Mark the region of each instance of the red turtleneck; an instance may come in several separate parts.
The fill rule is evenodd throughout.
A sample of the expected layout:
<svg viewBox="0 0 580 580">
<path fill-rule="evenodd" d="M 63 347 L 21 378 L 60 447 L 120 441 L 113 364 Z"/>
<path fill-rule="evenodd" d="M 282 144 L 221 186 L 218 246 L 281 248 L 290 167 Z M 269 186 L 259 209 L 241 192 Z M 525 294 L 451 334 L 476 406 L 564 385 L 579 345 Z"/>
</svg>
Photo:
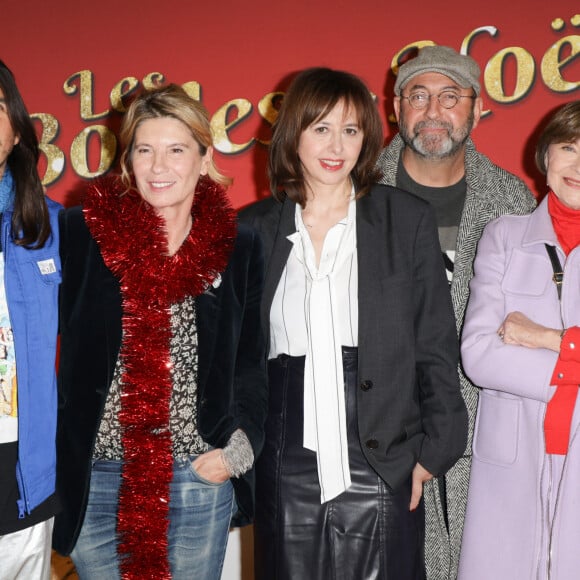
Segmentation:
<svg viewBox="0 0 580 580">
<path fill-rule="evenodd" d="M 571 423 L 580 382 L 580 327 L 575 326 L 566 330 L 561 343 L 559 357 L 554 369 L 551 384 L 557 387 L 556 391 L 548 404 L 544 424 L 544 429 L 547 453 L 560 454 L 566 454 L 568 450 Z M 551 191 L 548 198 L 548 210 L 551 217 L 553 227 L 559 242 L 566 255 L 573 249 L 580 244 L 580 210 L 575 210 L 568 207 Z"/>
</svg>

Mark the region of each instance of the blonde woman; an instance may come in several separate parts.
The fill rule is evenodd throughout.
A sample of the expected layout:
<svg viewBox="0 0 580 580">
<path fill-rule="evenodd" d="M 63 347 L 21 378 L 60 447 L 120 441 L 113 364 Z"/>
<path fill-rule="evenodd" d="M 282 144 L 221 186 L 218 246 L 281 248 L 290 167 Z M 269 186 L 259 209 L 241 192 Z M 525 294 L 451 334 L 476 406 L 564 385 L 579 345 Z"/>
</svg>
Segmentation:
<svg viewBox="0 0 580 580">
<path fill-rule="evenodd" d="M 258 320 L 264 264 L 259 239 L 246 227 L 239 227 L 221 184 L 227 182 L 213 165 L 211 135 L 206 110 L 175 84 L 140 95 L 131 105 L 122 124 L 122 179 L 91 185 L 84 207 L 66 211 L 61 218 L 63 273 L 60 326 L 62 337 L 58 450 L 59 456 L 58 485 L 64 508 L 56 523 L 55 546 L 62 554 L 70 553 L 82 579 L 148 578 L 219 579 L 231 520 L 246 524 L 253 515 L 253 463 L 262 445 L 266 400 L 263 341 Z"/>
</svg>

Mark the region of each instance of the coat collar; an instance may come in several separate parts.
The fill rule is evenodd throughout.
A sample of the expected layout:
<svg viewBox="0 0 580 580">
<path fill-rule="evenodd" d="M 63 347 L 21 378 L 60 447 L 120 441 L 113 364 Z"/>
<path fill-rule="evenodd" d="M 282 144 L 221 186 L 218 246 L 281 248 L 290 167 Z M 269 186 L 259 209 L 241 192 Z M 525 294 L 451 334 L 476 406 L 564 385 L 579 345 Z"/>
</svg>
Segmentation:
<svg viewBox="0 0 580 580">
<path fill-rule="evenodd" d="M 561 248 L 553 227 L 551 218 L 548 211 L 548 195 L 543 200 L 533 213 L 529 215 L 527 226 L 523 238 L 522 244 L 524 247 L 539 244 L 549 244 Z"/>
<path fill-rule="evenodd" d="M 357 252 L 358 256 L 364 256 L 364 259 L 359 259 L 358 263 L 359 277 L 359 287 L 362 288 L 362 281 L 365 281 L 365 285 L 375 283 L 378 277 L 378 273 L 382 271 L 384 267 L 384 256 L 383 252 L 377 250 L 377 232 L 383 232 L 385 227 L 383 223 L 385 214 L 383 211 L 378 211 L 377 203 L 384 200 L 385 193 L 381 192 L 378 196 L 373 194 L 375 190 L 371 189 L 366 195 L 357 200 L 356 225 Z"/>
</svg>

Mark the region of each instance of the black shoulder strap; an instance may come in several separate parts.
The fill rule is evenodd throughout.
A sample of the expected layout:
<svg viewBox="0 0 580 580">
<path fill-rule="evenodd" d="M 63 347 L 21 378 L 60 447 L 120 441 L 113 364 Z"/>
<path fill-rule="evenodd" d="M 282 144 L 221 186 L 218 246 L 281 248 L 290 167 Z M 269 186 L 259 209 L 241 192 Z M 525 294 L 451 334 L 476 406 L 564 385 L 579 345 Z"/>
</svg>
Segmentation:
<svg viewBox="0 0 580 580">
<path fill-rule="evenodd" d="M 545 244 L 546 249 L 550 259 L 554 273 L 553 276 L 553 280 L 556 285 L 558 294 L 558 298 L 561 299 L 561 290 L 564 276 L 562 267 L 555 247 L 548 244 Z"/>
</svg>

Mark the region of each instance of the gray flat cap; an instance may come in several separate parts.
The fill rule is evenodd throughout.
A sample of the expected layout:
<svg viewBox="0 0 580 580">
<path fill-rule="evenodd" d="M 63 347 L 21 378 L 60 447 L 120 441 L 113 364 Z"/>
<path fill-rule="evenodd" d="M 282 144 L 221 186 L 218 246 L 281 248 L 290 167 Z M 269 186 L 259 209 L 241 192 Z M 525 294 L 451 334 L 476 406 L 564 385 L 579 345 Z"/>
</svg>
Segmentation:
<svg viewBox="0 0 580 580">
<path fill-rule="evenodd" d="M 419 51 L 419 55 L 400 66 L 394 89 L 395 95 L 400 96 L 402 90 L 409 80 L 421 74 L 431 72 L 443 74 L 451 79 L 464 88 L 472 87 L 478 97 L 480 93 L 480 85 L 479 81 L 480 69 L 475 60 L 468 56 L 460 54 L 450 47 L 442 46 L 426 46 Z"/>
</svg>

